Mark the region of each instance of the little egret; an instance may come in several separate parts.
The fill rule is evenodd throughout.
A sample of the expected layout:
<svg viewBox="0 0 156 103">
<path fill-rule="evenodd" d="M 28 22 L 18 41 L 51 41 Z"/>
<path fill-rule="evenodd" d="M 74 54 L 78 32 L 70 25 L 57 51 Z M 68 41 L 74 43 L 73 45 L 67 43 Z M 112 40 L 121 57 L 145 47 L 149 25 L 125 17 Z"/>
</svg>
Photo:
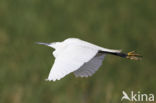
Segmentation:
<svg viewBox="0 0 156 103">
<path fill-rule="evenodd" d="M 73 72 L 76 77 L 87 77 L 93 75 L 98 69 L 102 64 L 103 61 L 106 54 L 110 54 L 130 59 L 137 60 L 141 57 L 139 54 L 135 54 L 135 52 L 134 51 L 127 53 L 122 53 L 121 50 L 116 50 L 104 48 L 76 38 L 68 38 L 62 42 L 58 42 L 48 43 L 37 42 L 37 44 L 40 44 L 48 46 L 55 49 L 55 50 L 53 53 L 55 60 L 48 77 L 47 80 L 50 81 L 60 80 L 60 79 Z"/>
</svg>

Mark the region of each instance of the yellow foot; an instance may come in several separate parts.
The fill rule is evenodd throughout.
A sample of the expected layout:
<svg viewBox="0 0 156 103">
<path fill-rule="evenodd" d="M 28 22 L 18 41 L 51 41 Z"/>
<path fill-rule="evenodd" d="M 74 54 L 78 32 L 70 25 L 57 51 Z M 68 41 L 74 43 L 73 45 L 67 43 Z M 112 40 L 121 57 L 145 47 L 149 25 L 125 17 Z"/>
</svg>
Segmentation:
<svg viewBox="0 0 156 103">
<path fill-rule="evenodd" d="M 139 60 L 143 57 L 140 55 L 135 53 L 135 51 L 130 51 L 132 52 L 128 52 L 126 58 L 133 60 Z"/>
</svg>

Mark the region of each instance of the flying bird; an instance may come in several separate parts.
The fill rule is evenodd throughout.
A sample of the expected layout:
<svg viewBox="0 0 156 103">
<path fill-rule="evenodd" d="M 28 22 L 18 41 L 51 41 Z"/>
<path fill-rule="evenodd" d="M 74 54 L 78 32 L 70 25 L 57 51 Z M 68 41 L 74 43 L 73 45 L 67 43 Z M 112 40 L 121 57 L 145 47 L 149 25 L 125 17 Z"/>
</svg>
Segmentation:
<svg viewBox="0 0 156 103">
<path fill-rule="evenodd" d="M 128 53 L 124 53 L 120 51 L 122 50 L 116 50 L 104 48 L 93 44 L 79 39 L 77 38 L 69 38 L 61 42 L 46 43 L 38 42 L 36 43 L 38 44 L 45 45 L 55 49 L 53 52 L 53 56 L 55 57 L 55 60 L 53 65 L 50 71 L 49 75 L 47 79 L 48 81 L 52 81 L 59 80 L 69 74 L 73 72 L 76 77 L 85 77 L 92 76 L 98 69 L 101 66 L 104 59 L 105 55 L 109 54 L 126 58 L 134 60 L 138 60 L 141 56 L 139 54 L 135 54 L 135 51 L 133 51 Z"/>
</svg>

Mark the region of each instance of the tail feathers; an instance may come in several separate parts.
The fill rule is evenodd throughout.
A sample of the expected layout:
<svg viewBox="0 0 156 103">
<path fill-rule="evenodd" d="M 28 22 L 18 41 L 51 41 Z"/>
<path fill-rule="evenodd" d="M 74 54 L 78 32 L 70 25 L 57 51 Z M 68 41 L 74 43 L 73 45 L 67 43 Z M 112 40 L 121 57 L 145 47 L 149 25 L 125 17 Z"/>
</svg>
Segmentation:
<svg viewBox="0 0 156 103">
<path fill-rule="evenodd" d="M 117 50 L 111 49 L 110 52 L 117 53 L 119 53 L 123 51 L 121 50 Z"/>
<path fill-rule="evenodd" d="M 101 50 L 101 51 L 113 53 L 121 53 L 122 51 L 122 50 L 110 49 L 105 49 Z"/>
</svg>

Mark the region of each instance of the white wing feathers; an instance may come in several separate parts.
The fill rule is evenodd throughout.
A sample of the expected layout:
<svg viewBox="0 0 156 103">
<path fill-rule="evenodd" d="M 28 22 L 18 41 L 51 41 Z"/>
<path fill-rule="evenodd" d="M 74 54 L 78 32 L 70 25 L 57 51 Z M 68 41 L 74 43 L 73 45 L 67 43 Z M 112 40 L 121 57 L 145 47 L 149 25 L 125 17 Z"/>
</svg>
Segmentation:
<svg viewBox="0 0 156 103">
<path fill-rule="evenodd" d="M 72 45 L 68 46 L 65 50 L 63 50 L 61 54 L 58 55 L 56 59 L 55 58 L 54 64 L 51 70 L 47 80 L 52 81 L 50 80 L 56 81 L 54 80 L 59 80 L 68 74 L 75 71 L 81 67 L 85 63 L 89 61 L 97 54 L 98 50 L 96 49 L 91 48 L 86 46 L 78 45 Z"/>
<path fill-rule="evenodd" d="M 74 74 L 76 77 L 87 77 L 93 75 L 99 68 L 101 66 L 104 59 L 105 54 L 104 56 L 104 54 L 100 54 L 98 53 L 97 55 L 88 62 L 84 64 L 81 68 L 75 71 Z"/>
</svg>

